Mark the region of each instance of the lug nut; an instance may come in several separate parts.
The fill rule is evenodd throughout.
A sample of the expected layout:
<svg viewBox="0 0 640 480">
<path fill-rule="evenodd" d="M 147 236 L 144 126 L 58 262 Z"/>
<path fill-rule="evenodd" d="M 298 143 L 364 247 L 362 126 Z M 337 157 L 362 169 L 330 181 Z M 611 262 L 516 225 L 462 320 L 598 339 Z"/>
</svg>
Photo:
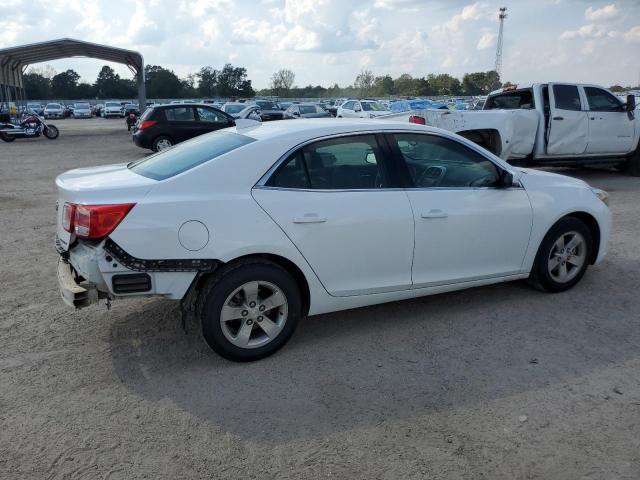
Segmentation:
<svg viewBox="0 0 640 480">
<path fill-rule="evenodd" d="M 248 315 L 248 311 L 246 310 L 244 310 L 241 312 L 242 316 L 246 316 Z"/>
<path fill-rule="evenodd" d="M 252 309 L 253 308 L 256 306 L 256 302 L 252 301 L 252 303 L 251 301 L 249 305 Z"/>
<path fill-rule="evenodd" d="M 259 309 L 260 311 L 264 311 L 266 307 L 264 305 L 260 305 Z"/>
<path fill-rule="evenodd" d="M 262 316 L 258 316 L 257 319 L 258 322 L 260 322 L 264 319 L 263 318 Z"/>
<path fill-rule="evenodd" d="M 246 322 L 247 325 L 251 325 L 253 324 L 253 320 L 250 319 L 249 318 Z"/>
</svg>

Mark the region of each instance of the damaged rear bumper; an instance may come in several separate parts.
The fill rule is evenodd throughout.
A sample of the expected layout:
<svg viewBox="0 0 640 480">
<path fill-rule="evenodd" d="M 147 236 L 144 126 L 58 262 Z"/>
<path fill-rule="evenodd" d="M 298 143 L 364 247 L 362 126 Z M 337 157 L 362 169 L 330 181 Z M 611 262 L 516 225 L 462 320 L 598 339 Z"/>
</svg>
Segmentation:
<svg viewBox="0 0 640 480">
<path fill-rule="evenodd" d="M 85 281 L 79 282 L 70 264 L 60 257 L 58 264 L 57 271 L 58 282 L 62 298 L 65 303 L 71 307 L 78 309 L 86 307 L 94 303 L 97 303 L 100 297 L 99 293 L 95 285 Z"/>
</svg>

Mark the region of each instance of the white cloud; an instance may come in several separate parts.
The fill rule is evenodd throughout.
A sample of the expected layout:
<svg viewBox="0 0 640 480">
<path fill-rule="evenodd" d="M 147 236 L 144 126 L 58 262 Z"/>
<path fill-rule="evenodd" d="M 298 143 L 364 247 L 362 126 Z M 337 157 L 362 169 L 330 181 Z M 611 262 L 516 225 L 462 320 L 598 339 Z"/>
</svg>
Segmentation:
<svg viewBox="0 0 640 480">
<path fill-rule="evenodd" d="M 623 37 L 627 42 L 640 43 L 640 25 L 633 27 L 628 31 L 623 34 Z"/>
<path fill-rule="evenodd" d="M 617 17 L 620 12 L 615 4 L 610 4 L 598 9 L 595 9 L 591 6 L 588 7 L 585 12 L 585 18 L 590 22 L 597 22 L 609 20 L 613 18 Z"/>
<path fill-rule="evenodd" d="M 478 50 L 482 50 L 493 47 L 496 43 L 497 35 L 493 33 L 484 33 L 479 40 L 476 47 Z"/>
</svg>

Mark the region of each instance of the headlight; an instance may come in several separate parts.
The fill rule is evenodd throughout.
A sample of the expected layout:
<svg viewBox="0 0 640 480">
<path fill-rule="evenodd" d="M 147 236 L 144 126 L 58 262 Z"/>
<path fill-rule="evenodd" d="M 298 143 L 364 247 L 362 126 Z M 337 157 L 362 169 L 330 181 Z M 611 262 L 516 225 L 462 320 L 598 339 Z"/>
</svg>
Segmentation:
<svg viewBox="0 0 640 480">
<path fill-rule="evenodd" d="M 608 205 L 609 198 L 609 194 L 605 191 L 601 189 L 594 188 L 590 188 L 593 193 L 604 203 Z"/>
</svg>

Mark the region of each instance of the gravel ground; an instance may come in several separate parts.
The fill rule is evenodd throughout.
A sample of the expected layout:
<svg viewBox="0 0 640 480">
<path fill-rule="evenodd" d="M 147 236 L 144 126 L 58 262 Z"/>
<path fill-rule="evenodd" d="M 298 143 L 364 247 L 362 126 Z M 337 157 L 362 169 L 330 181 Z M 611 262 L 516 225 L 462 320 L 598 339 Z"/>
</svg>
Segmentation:
<svg viewBox="0 0 640 480">
<path fill-rule="evenodd" d="M 221 359 L 206 348 L 193 324 L 182 330 L 177 304 L 159 298 L 115 302 L 110 312 L 101 304 L 76 312 L 65 307 L 58 295 L 55 271 L 54 230 L 55 176 L 70 168 L 132 160 L 147 155 L 131 143 L 122 120 L 56 120 L 62 134 L 58 140 L 34 139 L 0 144 L 0 479 L 256 478 L 419 479 L 638 479 L 640 470 L 640 319 L 637 288 L 640 283 L 640 180 L 605 170 L 566 170 L 610 191 L 614 226 L 609 257 L 570 292 L 554 295 L 543 294 L 522 283 L 511 283 L 310 318 L 303 322 L 289 344 L 276 355 L 254 364 L 236 364 Z"/>
</svg>

